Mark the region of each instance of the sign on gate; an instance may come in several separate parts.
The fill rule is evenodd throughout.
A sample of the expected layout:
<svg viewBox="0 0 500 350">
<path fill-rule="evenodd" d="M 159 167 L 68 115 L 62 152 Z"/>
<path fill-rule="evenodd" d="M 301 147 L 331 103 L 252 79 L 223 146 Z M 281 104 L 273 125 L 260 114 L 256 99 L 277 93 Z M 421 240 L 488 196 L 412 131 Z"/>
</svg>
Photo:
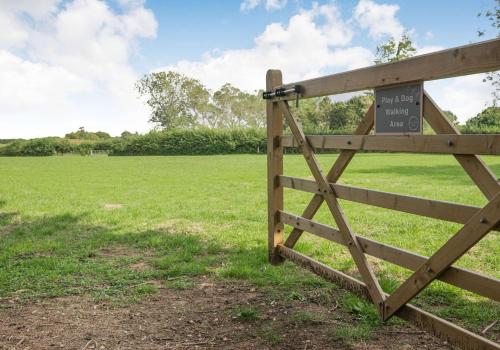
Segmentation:
<svg viewBox="0 0 500 350">
<path fill-rule="evenodd" d="M 422 105 L 423 83 L 419 83 L 402 85 L 393 87 L 375 89 L 376 108 L 375 113 L 375 133 L 380 134 L 422 134 Z"/>
</svg>

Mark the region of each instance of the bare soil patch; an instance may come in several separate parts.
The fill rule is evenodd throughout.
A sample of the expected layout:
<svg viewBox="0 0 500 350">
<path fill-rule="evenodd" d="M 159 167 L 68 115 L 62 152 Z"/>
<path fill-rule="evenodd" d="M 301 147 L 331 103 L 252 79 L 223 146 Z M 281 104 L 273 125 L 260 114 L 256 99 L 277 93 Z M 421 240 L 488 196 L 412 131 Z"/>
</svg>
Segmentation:
<svg viewBox="0 0 500 350">
<path fill-rule="evenodd" d="M 103 205 L 103 207 L 105 210 L 109 210 L 120 209 L 124 207 L 124 205 L 123 204 L 115 203 L 107 203 Z"/>
<path fill-rule="evenodd" d="M 95 303 L 90 297 L 76 296 L 43 300 L 25 305 L 19 305 L 12 301 L 0 301 L 0 349 L 254 349 L 435 349 L 449 349 L 449 347 L 433 337 L 410 326 L 385 326 L 377 330 L 370 341 L 350 342 L 335 336 L 335 328 L 351 324 L 354 328 L 357 322 L 354 316 L 332 305 L 327 306 L 314 300 L 304 301 L 270 297 L 269 289 L 261 289 L 243 282 L 225 283 L 208 279 L 198 279 L 187 289 L 178 290 L 162 286 L 158 294 L 151 296 L 136 304 L 120 307 L 104 303 Z M 242 308 L 257 310 L 255 317 L 242 317 Z M 303 315 L 313 315 L 312 319 Z"/>
</svg>

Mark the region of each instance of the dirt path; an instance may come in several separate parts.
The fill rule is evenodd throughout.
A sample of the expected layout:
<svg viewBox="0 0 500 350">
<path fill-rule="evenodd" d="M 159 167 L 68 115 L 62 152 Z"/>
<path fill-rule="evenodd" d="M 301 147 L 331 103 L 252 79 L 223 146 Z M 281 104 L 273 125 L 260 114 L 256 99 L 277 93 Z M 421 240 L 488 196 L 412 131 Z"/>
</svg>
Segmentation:
<svg viewBox="0 0 500 350">
<path fill-rule="evenodd" d="M 190 289 L 180 290 L 161 288 L 159 294 L 147 297 L 141 302 L 123 307 L 112 306 L 105 303 L 95 303 L 88 297 L 76 296 L 46 300 L 21 306 L 12 301 L 2 302 L 4 308 L 0 310 L 0 349 L 228 349 L 403 349 L 451 349 L 440 341 L 410 326 L 387 326 L 377 329 L 369 341 L 347 341 L 335 334 L 338 327 L 354 327 L 359 323 L 354 316 L 334 306 L 308 301 L 288 299 L 273 300 L 268 292 L 244 283 L 225 284 L 208 280 L 198 280 L 197 285 Z"/>
</svg>

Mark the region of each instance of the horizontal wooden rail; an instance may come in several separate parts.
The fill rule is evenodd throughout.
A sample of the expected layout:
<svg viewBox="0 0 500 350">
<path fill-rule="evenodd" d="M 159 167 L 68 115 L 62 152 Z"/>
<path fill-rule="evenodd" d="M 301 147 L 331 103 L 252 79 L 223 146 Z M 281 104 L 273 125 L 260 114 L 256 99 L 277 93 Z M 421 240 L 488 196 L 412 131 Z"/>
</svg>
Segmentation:
<svg viewBox="0 0 500 350">
<path fill-rule="evenodd" d="M 500 155 L 500 134 L 486 135 L 453 135 L 448 135 L 316 135 L 306 136 L 312 147 L 319 149 L 340 149 L 359 150 L 382 151 L 426 153 L 461 154 Z M 281 145 L 284 147 L 298 147 L 299 145 L 292 135 L 286 135 L 281 137 Z"/>
<path fill-rule="evenodd" d="M 377 65 L 318 78 L 286 84 L 281 87 L 287 89 L 299 84 L 302 88 L 301 98 L 310 98 L 375 88 L 390 85 L 418 81 L 426 81 L 491 71 L 500 69 L 500 39 L 491 40 L 422 55 L 391 63 Z M 294 94 L 280 98 L 290 100 L 295 98 Z"/>
<path fill-rule="evenodd" d="M 442 281 L 477 294 L 500 302 L 500 280 L 495 279 L 481 274 L 457 267 L 451 267 L 438 278 Z M 420 266 L 426 262 L 428 258 L 411 252 L 388 245 L 357 235 L 356 238 L 366 254 L 367 254 L 413 271 L 417 270 Z M 320 237 L 345 246 L 345 244 L 338 230 L 332 227 L 296 216 L 292 214 L 280 211 L 280 220 L 285 224 L 308 232 Z"/>
<path fill-rule="evenodd" d="M 442 339 L 453 345 L 458 345 L 464 348 L 477 350 L 482 349 L 500 349 L 499 345 L 485 338 L 473 333 L 454 324 L 429 313 L 410 304 L 405 304 L 395 315 L 419 327 L 432 333 Z M 339 285 L 361 297 L 369 299 L 366 285 L 362 282 L 330 267 L 282 245 L 278 245 L 277 249 L 281 256 L 294 262 L 299 265 L 328 280 Z"/>
<path fill-rule="evenodd" d="M 370 190 L 356 187 L 330 183 L 335 192 L 336 196 L 341 199 L 374 206 L 442 220 L 464 224 L 481 208 L 448 202 L 428 199 L 385 192 Z M 279 176 L 279 182 L 280 186 L 317 194 L 321 194 L 315 182 L 316 181 L 285 176 Z"/>
</svg>

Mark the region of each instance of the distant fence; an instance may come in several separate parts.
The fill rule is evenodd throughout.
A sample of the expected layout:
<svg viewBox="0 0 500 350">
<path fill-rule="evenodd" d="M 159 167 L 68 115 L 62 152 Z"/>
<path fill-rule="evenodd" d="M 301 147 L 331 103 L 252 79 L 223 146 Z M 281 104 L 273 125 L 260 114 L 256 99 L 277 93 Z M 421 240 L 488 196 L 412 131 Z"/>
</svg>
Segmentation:
<svg viewBox="0 0 500 350">
<path fill-rule="evenodd" d="M 500 182 L 476 154 L 500 155 L 500 135 L 461 135 L 422 88 L 423 81 L 496 70 L 500 68 L 500 39 L 489 41 L 433 53 L 397 62 L 375 66 L 290 84 L 283 84 L 281 71 L 271 70 L 267 72 L 267 90 L 263 95 L 267 101 L 268 183 L 268 246 L 270 263 L 277 264 L 288 259 L 341 286 L 372 301 L 384 321 L 395 315 L 415 324 L 452 344 L 468 349 L 500 349 L 497 344 L 408 303 L 435 279 L 500 302 L 500 280 L 453 266 L 456 261 L 492 230 L 498 229 L 500 218 Z M 341 185 L 336 183 L 356 153 L 361 150 L 452 154 L 488 200 L 488 204 L 482 208 Z M 413 84 L 416 98 L 408 124 L 409 129 L 396 135 L 379 133 L 369 135 L 377 118 L 387 118 L 379 112 L 385 106 L 377 98 L 356 130 L 355 135 L 337 136 L 306 136 L 291 111 L 288 101 L 375 88 L 382 95 L 387 93 L 383 88 L 407 89 L 407 83 Z M 338 199 L 464 224 L 462 228 L 429 258 L 360 236 L 353 232 L 343 212 Z M 315 260 L 293 249 L 304 231 L 347 247 L 362 277 L 360 281 Z M 413 274 L 390 295 L 383 291 L 365 255 L 367 254 L 411 270 Z M 299 148 L 315 180 L 295 178 L 283 175 L 283 155 L 285 147 Z M 301 216 L 284 211 L 284 187 L 315 194 Z M 323 174 L 315 155 L 315 149 L 341 149 L 340 154 L 328 174 Z M 338 227 L 334 228 L 311 220 L 325 201 Z M 438 135 L 421 135 L 422 115 Z M 284 118 L 293 135 L 283 135 Z M 284 224 L 293 228 L 289 236 L 285 239 Z M 397 127 L 404 124 L 402 118 L 393 123 Z M 405 108 L 397 110 L 405 115 Z"/>
</svg>

